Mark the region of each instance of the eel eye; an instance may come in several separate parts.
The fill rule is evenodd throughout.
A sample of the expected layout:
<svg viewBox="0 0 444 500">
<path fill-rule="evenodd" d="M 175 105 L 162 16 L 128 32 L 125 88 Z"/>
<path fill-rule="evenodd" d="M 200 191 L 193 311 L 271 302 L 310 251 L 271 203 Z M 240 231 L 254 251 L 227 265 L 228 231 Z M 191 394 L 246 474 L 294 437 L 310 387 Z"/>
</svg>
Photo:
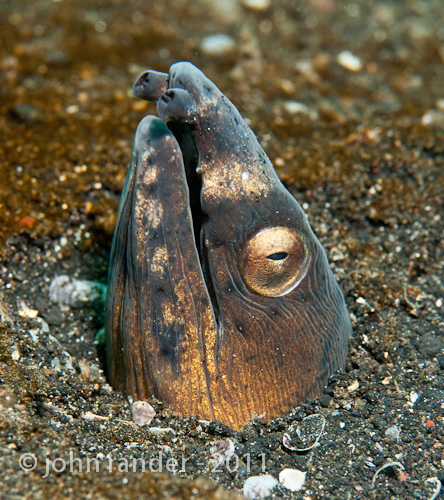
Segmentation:
<svg viewBox="0 0 444 500">
<path fill-rule="evenodd" d="M 309 251 L 305 239 L 297 231 L 284 227 L 269 227 L 261 230 L 249 238 L 241 252 L 239 261 L 241 274 L 248 288 L 262 296 L 273 297 L 283 296 L 294 289 L 304 277 L 307 271 L 309 262 Z"/>
</svg>

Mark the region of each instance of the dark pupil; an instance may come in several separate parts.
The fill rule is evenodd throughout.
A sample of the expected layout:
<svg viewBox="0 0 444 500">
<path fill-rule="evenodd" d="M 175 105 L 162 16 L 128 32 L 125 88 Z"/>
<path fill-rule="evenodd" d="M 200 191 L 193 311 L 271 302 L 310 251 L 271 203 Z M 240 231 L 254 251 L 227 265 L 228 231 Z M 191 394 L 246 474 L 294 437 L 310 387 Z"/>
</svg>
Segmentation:
<svg viewBox="0 0 444 500">
<path fill-rule="evenodd" d="M 268 256 L 267 255 L 267 259 L 278 261 L 276 260 L 284 260 L 288 255 L 288 253 L 284 252 L 276 252 L 278 253 L 274 253 Z"/>
</svg>

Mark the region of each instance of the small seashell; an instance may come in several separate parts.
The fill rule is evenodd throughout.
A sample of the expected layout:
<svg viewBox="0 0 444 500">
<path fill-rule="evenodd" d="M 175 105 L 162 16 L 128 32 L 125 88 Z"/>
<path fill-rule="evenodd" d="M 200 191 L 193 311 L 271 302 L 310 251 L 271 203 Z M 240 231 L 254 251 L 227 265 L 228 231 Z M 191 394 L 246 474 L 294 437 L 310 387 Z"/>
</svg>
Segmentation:
<svg viewBox="0 0 444 500">
<path fill-rule="evenodd" d="M 283 435 L 283 445 L 289 450 L 301 452 L 309 451 L 317 445 L 324 431 L 326 421 L 322 414 L 314 414 L 304 418 L 299 427 L 294 424 L 289 427 L 288 432 Z"/>
<path fill-rule="evenodd" d="M 279 482 L 286 488 L 292 491 L 299 491 L 305 483 L 306 472 L 303 472 L 297 469 L 292 469 L 288 468 L 281 471 L 279 475 Z"/>
<path fill-rule="evenodd" d="M 398 427 L 395 425 L 386 429 L 385 434 L 386 437 L 389 438 L 396 440 L 396 442 L 399 442 L 400 431 Z"/>
<path fill-rule="evenodd" d="M 80 307 L 89 302 L 104 301 L 106 294 L 106 286 L 100 283 L 92 281 L 72 279 L 66 275 L 61 275 L 54 278 L 50 285 L 49 292 L 50 300 L 57 303 L 62 309 L 66 309 Z"/>
<path fill-rule="evenodd" d="M 272 489 L 276 487 L 279 483 L 274 477 L 269 474 L 267 474 L 260 476 L 252 476 L 247 479 L 244 484 L 243 489 L 243 495 L 249 499 L 264 498 L 270 495 Z"/>
<path fill-rule="evenodd" d="M 149 425 L 152 421 L 156 413 L 154 409 L 148 402 L 144 401 L 134 401 L 131 407 L 132 415 L 134 423 L 140 426 Z"/>
<path fill-rule="evenodd" d="M 400 462 L 396 462 L 390 461 L 378 469 L 373 476 L 370 486 L 370 490 L 375 488 L 377 478 L 380 472 L 385 469 L 392 467 L 397 467 L 401 472 L 404 471 L 404 467 Z"/>
<path fill-rule="evenodd" d="M 441 491 L 442 485 L 441 481 L 436 477 L 432 477 L 430 478 L 425 480 L 425 483 L 431 484 L 435 486 L 431 496 L 429 500 L 435 500 L 439 495 Z"/>
</svg>

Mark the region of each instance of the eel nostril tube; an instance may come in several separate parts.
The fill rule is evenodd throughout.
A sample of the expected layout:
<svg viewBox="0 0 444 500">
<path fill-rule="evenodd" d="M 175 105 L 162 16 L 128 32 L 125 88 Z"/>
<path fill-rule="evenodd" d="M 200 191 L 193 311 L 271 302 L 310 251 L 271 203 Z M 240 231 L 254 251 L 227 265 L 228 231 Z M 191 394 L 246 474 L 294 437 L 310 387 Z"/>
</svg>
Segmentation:
<svg viewBox="0 0 444 500">
<path fill-rule="evenodd" d="M 155 71 L 144 71 L 137 79 L 133 87 L 133 95 L 137 98 L 154 102 L 158 100 L 168 89 L 168 74 Z"/>
<path fill-rule="evenodd" d="M 196 106 L 192 95 L 186 90 L 179 88 L 166 90 L 157 102 L 157 110 L 160 117 L 164 120 L 168 121 L 170 120 L 188 123 L 193 123 L 195 120 Z"/>
<path fill-rule="evenodd" d="M 161 100 L 165 102 L 165 103 L 169 103 L 173 98 L 174 96 L 174 90 L 168 90 L 168 91 L 164 93 L 161 97 Z"/>
</svg>

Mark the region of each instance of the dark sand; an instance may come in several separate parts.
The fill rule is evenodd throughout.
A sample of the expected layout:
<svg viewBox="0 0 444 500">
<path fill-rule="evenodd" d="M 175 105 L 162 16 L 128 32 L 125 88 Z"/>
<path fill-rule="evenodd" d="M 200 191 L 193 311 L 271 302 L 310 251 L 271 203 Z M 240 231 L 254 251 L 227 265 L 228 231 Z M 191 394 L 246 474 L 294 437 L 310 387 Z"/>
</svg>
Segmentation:
<svg viewBox="0 0 444 500">
<path fill-rule="evenodd" d="M 265 11 L 248 10 L 233 0 L 223 9 L 205 1 L 25 1 L 0 3 L 0 299 L 0 499 L 91 498 L 236 498 L 248 476 L 260 474 L 264 459 L 266 472 L 277 478 L 283 468 L 296 468 L 307 473 L 302 491 L 293 494 L 281 486 L 273 490 L 273 498 L 328 499 L 431 499 L 444 474 L 444 274 L 443 270 L 444 112 L 444 3 L 440 0 L 338 2 L 334 0 L 276 1 Z M 107 260 L 119 198 L 138 121 L 156 107 L 131 98 L 132 80 L 145 68 L 165 71 L 177 60 L 191 60 L 217 84 L 248 119 L 288 188 L 304 207 L 314 229 L 327 250 L 352 315 L 354 330 L 346 372 L 333 377 L 323 397 L 310 401 L 271 423 L 256 420 L 237 433 L 217 423 L 201 424 L 194 418 L 181 418 L 158 402 L 151 402 L 158 413 L 150 428 L 134 426 L 126 397 L 112 391 L 104 378 L 94 336 L 103 323 L 103 306 L 98 299 L 65 311 L 49 300 L 49 283 L 59 274 L 106 283 Z M 305 453 L 291 451 L 282 446 L 283 435 L 293 423 L 303 427 L 303 417 L 322 413 L 327 423 L 317 446 Z M 135 471 L 118 470 L 130 457 L 147 459 L 147 469 L 154 471 L 159 452 L 179 462 L 176 474 Z M 230 438 L 236 449 L 230 465 L 213 470 L 210 443 Z M 213 55 L 202 50 L 202 40 L 211 33 L 227 33 L 235 43 L 234 50 Z M 22 470 L 18 461 L 25 452 L 35 455 L 38 464 L 32 472 Z M 101 473 L 86 472 L 88 458 L 101 461 Z M 384 469 L 371 483 L 378 469 L 392 460 L 401 464 Z M 154 434 L 151 427 L 171 428 L 172 432 Z M 292 101 L 303 103 L 307 108 L 296 113 Z M 88 412 L 106 418 L 87 420 Z M 46 458 L 52 466 L 46 479 Z"/>
</svg>

